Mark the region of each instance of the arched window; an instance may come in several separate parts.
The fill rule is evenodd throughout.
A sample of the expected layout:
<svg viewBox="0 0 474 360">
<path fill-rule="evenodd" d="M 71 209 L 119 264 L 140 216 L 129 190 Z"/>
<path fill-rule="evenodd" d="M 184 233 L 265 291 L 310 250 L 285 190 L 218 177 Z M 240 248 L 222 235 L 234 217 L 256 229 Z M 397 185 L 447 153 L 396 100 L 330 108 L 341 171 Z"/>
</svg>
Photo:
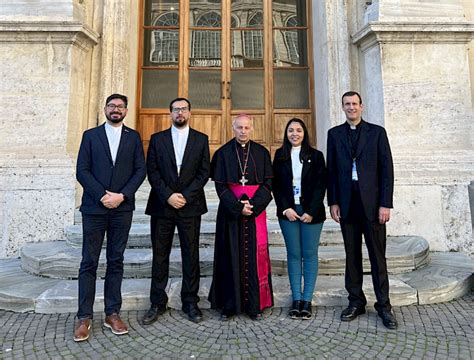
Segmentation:
<svg viewBox="0 0 474 360">
<path fill-rule="evenodd" d="M 204 66 L 220 65 L 221 51 L 221 31 L 205 30 L 194 30 L 192 33 L 192 52 L 191 57 L 193 58 L 192 63 Z M 210 11 L 203 14 L 196 20 L 196 26 L 198 27 L 221 28 L 221 15 L 214 11 Z M 219 64 L 211 63 L 213 62 L 218 62 Z"/>
<path fill-rule="evenodd" d="M 285 30 L 285 36 L 284 34 L 286 46 L 287 49 L 288 61 L 295 64 L 299 64 L 299 60 L 298 37 L 298 30 Z M 286 27 L 294 27 L 298 26 L 298 19 L 296 16 L 292 16 L 287 19 L 286 23 Z"/>
<path fill-rule="evenodd" d="M 244 54 L 246 58 L 253 59 L 263 59 L 263 30 L 245 30 L 244 33 Z M 248 23 L 248 27 L 263 27 L 263 15 L 261 12 L 257 12 L 249 19 Z"/>
<path fill-rule="evenodd" d="M 179 34 L 177 30 L 172 30 L 159 29 L 151 31 L 151 44 L 150 61 L 153 63 L 178 63 L 179 47 Z M 179 26 L 179 14 L 172 12 L 164 13 L 156 19 L 153 25 L 156 26 L 164 26 L 175 27 Z"/>
</svg>

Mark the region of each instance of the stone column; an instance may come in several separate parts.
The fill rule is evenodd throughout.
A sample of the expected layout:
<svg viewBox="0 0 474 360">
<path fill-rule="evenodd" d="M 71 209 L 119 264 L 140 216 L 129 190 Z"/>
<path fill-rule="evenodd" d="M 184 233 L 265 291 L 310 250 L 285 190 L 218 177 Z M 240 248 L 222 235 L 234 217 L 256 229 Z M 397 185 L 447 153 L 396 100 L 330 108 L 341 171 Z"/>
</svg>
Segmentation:
<svg viewBox="0 0 474 360">
<path fill-rule="evenodd" d="M 91 48 L 97 41 L 97 35 L 83 23 L 83 1 L 71 0 L 31 0 L 27 2 L 3 1 L 0 10 L 0 86 L 0 257 L 17 256 L 19 247 L 26 242 L 45 241 L 64 239 L 64 226 L 73 222 L 75 182 L 73 162 L 67 151 L 68 139 L 82 127 L 82 115 L 88 84 L 88 77 L 85 73 Z"/>
<path fill-rule="evenodd" d="M 395 164 L 395 196 L 393 217 L 387 230 L 393 235 L 420 235 L 429 240 L 431 250 L 445 251 L 452 250 L 474 251 L 468 193 L 468 185 L 473 178 L 474 170 L 472 99 L 467 44 L 471 41 L 474 30 L 474 24 L 463 17 L 462 1 L 445 0 L 431 1 L 399 0 L 379 0 L 367 8 L 366 25 L 353 35 L 353 42 L 359 46 L 361 53 L 362 85 L 365 90 L 366 116 L 368 121 L 384 125 L 390 138 Z"/>
</svg>

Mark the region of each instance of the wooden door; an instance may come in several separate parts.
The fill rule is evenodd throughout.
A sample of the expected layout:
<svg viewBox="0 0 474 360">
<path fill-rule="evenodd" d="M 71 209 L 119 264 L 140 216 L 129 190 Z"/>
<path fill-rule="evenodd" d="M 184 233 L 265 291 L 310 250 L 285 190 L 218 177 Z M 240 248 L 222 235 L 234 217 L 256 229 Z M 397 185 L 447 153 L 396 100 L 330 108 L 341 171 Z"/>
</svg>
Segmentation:
<svg viewBox="0 0 474 360">
<path fill-rule="evenodd" d="M 281 144 L 286 123 L 291 117 L 299 117 L 305 120 L 314 141 L 313 92 L 313 79 L 309 46 L 311 39 L 308 23 L 309 9 L 305 0 L 194 0 L 141 0 L 140 64 L 138 78 L 138 126 L 146 149 L 151 134 L 170 127 L 168 103 L 177 96 L 188 97 L 192 104 L 191 126 L 209 136 L 211 152 L 232 138 L 231 121 L 234 116 L 241 113 L 250 114 L 254 120 L 254 131 L 252 139 L 266 146 L 273 152 Z"/>
</svg>

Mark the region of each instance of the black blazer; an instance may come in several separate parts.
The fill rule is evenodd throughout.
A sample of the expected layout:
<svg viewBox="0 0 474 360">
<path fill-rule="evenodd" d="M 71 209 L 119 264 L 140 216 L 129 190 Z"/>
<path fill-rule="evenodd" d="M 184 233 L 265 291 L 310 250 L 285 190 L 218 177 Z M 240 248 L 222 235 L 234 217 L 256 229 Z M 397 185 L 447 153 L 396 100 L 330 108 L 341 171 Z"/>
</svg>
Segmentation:
<svg viewBox="0 0 474 360">
<path fill-rule="evenodd" d="M 304 212 L 314 217 L 311 223 L 321 223 L 326 219 L 325 208 L 323 202 L 326 189 L 326 169 L 323 153 L 311 147 L 311 152 L 309 158 L 303 162 L 301 181 L 301 196 L 300 203 Z M 283 215 L 283 211 L 289 208 L 295 208 L 293 192 L 293 178 L 291 156 L 287 158 L 282 158 L 282 147 L 276 151 L 273 163 L 274 178 L 273 179 L 273 192 L 277 208 L 277 217 L 287 219 L 286 215 Z"/>
<path fill-rule="evenodd" d="M 115 164 L 113 164 L 104 124 L 84 132 L 78 155 L 76 174 L 77 179 L 84 189 L 80 211 L 85 214 L 97 215 L 106 214 L 109 210 L 99 200 L 106 194 L 106 190 L 125 194 L 126 200 L 114 211 L 133 211 L 135 207 L 135 193 L 143 181 L 146 175 L 146 168 L 143 148 L 139 133 L 123 124 L 121 137 Z"/>
<path fill-rule="evenodd" d="M 148 180 L 152 186 L 146 209 L 146 214 L 161 217 L 173 217 L 177 216 L 186 217 L 198 216 L 207 212 L 207 206 L 204 191 L 204 187 L 209 178 L 210 166 L 210 155 L 207 135 L 190 128 L 179 177 L 177 173 L 177 168 L 172 139 L 171 128 L 152 135 L 147 154 L 147 166 Z M 182 208 L 177 210 L 167 203 L 167 199 L 175 192 L 182 193 L 188 203 Z"/>
<path fill-rule="evenodd" d="M 356 153 L 356 162 L 359 187 L 362 201 L 367 218 L 371 221 L 377 221 L 379 207 L 393 208 L 393 197 L 394 177 L 392 156 L 386 132 L 383 127 L 362 121 L 360 136 Z M 348 216 L 350 203 L 352 182 L 352 159 L 349 140 L 349 125 L 345 123 L 329 130 L 327 144 L 328 188 L 328 205 L 339 204 L 341 211 L 341 215 L 343 219 Z"/>
</svg>

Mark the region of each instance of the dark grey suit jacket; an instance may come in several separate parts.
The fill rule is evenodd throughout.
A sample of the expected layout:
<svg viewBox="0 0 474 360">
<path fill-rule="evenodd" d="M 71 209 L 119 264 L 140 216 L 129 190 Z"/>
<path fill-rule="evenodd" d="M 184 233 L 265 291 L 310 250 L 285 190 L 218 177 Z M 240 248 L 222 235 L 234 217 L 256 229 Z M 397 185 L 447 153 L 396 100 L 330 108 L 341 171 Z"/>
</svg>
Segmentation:
<svg viewBox="0 0 474 360">
<path fill-rule="evenodd" d="M 138 132 L 124 125 L 123 124 L 121 138 L 114 166 L 105 130 L 105 124 L 84 132 L 78 155 L 76 174 L 77 179 L 84 189 L 80 211 L 85 214 L 105 214 L 109 211 L 99 200 L 105 195 L 106 190 L 125 194 L 126 200 L 114 211 L 133 211 L 135 207 L 135 193 L 143 181 L 146 175 L 146 167 L 142 143 Z"/>
</svg>

